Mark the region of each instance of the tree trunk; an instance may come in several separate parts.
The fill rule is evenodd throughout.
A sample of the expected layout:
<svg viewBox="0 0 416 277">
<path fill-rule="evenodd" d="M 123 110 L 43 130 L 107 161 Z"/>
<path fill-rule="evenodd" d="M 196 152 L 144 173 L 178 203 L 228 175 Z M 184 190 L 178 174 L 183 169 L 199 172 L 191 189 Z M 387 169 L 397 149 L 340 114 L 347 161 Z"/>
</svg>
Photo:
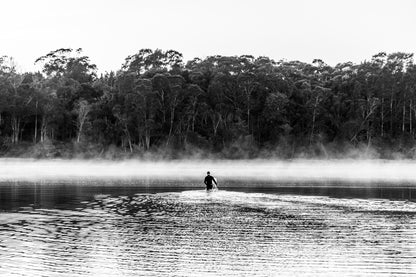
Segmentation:
<svg viewBox="0 0 416 277">
<path fill-rule="evenodd" d="M 86 121 L 89 114 L 91 108 L 87 102 L 85 101 L 81 101 L 79 104 L 78 116 L 78 120 L 77 124 L 78 126 L 77 143 L 81 142 L 80 141 L 81 135 L 82 135 L 83 127 Z"/>
<path fill-rule="evenodd" d="M 165 104 L 165 99 L 164 95 L 165 95 L 164 91 L 162 88 L 160 95 L 161 100 L 160 103 L 162 114 L 162 125 L 163 127 L 166 121 L 166 117 Z"/>
<path fill-rule="evenodd" d="M 20 119 L 18 117 L 14 116 L 13 115 L 11 120 L 12 130 L 12 142 L 13 144 L 17 144 L 19 142 L 20 126 Z"/>
<path fill-rule="evenodd" d="M 192 121 L 192 132 L 196 131 L 195 130 L 195 125 L 197 112 L 196 109 L 197 99 L 196 96 L 193 102 L 193 106 Z"/>
<path fill-rule="evenodd" d="M 410 100 L 409 103 L 409 132 L 412 136 L 412 100 Z"/>
<path fill-rule="evenodd" d="M 250 134 L 250 107 L 251 109 L 250 100 L 251 90 L 248 91 L 246 88 L 246 92 L 247 100 L 246 98 L 247 104 L 247 122 L 248 134 Z"/>
<path fill-rule="evenodd" d="M 251 134 L 250 127 L 250 107 L 248 107 L 247 110 L 247 122 L 248 130 L 248 134 Z"/>
<path fill-rule="evenodd" d="M 221 121 L 221 115 L 217 113 L 215 114 L 213 115 L 215 116 L 211 116 L 211 118 L 213 126 L 214 138 L 217 134 L 218 128 Z M 218 115 L 218 120 L 216 120 L 216 115 Z"/>
<path fill-rule="evenodd" d="M 146 150 L 149 150 L 150 148 L 150 133 L 147 129 L 145 132 L 145 144 Z"/>
<path fill-rule="evenodd" d="M 80 141 L 81 136 L 83 128 L 84 122 L 84 120 L 81 120 L 79 123 L 79 125 L 77 137 L 77 143 L 81 142 Z"/>
<path fill-rule="evenodd" d="M 370 126 L 369 122 L 371 118 L 372 115 L 377 107 L 377 105 L 373 98 L 372 101 L 373 102 L 368 102 L 368 108 L 362 111 L 362 115 L 363 119 L 359 127 L 353 136 L 350 140 L 352 142 L 356 140 L 358 135 L 364 126 L 367 126 L 367 138 L 368 140 L 368 136 L 372 134 L 368 132 L 368 130 Z"/>
<path fill-rule="evenodd" d="M 23 139 L 23 134 L 24 128 L 26 124 L 22 124 L 24 125 L 20 128 L 19 133 L 19 141 L 22 141 Z"/>
<path fill-rule="evenodd" d="M 313 139 L 315 125 L 316 117 L 316 110 L 318 105 L 319 97 L 320 96 L 316 96 L 315 102 L 313 110 L 312 125 L 311 133 L 310 135 L 309 144 L 311 144 Z"/>
<path fill-rule="evenodd" d="M 77 139 L 77 143 L 81 142 L 80 141 L 81 134 L 83 126 L 83 124 L 81 124 L 78 131 Z"/>
<path fill-rule="evenodd" d="M 47 122 L 45 114 L 44 116 L 43 114 L 41 122 L 40 137 L 40 142 L 45 142 L 47 135 Z"/>
<path fill-rule="evenodd" d="M 385 98 L 381 97 L 381 137 L 385 136 L 384 135 L 384 99 Z"/>
<path fill-rule="evenodd" d="M 390 106 L 390 135 L 393 136 L 393 122 L 394 118 L 393 117 L 394 113 L 393 115 L 393 90 L 391 91 Z"/>
<path fill-rule="evenodd" d="M 402 134 L 404 134 L 405 130 L 405 111 L 406 109 L 405 104 L 405 100 L 403 100 L 402 113 Z"/>
<path fill-rule="evenodd" d="M 174 113 L 175 109 L 173 109 L 175 108 L 171 109 L 170 122 L 169 132 L 168 137 L 166 144 L 167 147 L 169 144 L 170 139 L 172 134 L 173 128 L 174 117 Z"/>
<path fill-rule="evenodd" d="M 131 140 L 130 134 L 128 130 L 127 125 L 125 125 L 125 133 L 127 137 L 129 148 L 131 153 L 133 153 L 132 141 Z"/>
<path fill-rule="evenodd" d="M 131 139 L 129 135 L 128 140 L 129 148 L 131 153 L 133 153 L 133 151 Z"/>
<path fill-rule="evenodd" d="M 38 116 L 37 112 L 38 106 L 38 101 L 36 101 L 36 107 L 35 122 L 34 137 L 34 142 L 36 145 L 37 141 L 37 131 L 38 125 L 37 127 L 38 123 Z"/>
<path fill-rule="evenodd" d="M 168 138 L 166 143 L 166 147 L 168 145 L 173 131 L 173 127 L 175 112 L 177 104 L 177 96 L 176 94 L 171 104 L 170 109 L 170 124 Z"/>
</svg>

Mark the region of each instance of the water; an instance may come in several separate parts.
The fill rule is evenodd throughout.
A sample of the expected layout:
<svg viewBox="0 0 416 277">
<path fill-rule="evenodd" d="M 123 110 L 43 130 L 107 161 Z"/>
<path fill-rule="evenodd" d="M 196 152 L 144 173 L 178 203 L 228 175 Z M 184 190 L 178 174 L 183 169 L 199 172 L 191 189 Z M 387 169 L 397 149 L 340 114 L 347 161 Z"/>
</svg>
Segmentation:
<svg viewBox="0 0 416 277">
<path fill-rule="evenodd" d="M 375 184 L 364 186 L 357 184 L 288 184 L 227 182 L 219 192 L 208 194 L 199 188 L 199 182 L 158 180 L 104 182 L 96 180 L 34 183 L 28 182 L 0 182 L 0 276 L 199 276 L 290 276 L 299 275 L 322 276 L 381 276 L 416 275 L 416 189 L 410 184 Z"/>
</svg>

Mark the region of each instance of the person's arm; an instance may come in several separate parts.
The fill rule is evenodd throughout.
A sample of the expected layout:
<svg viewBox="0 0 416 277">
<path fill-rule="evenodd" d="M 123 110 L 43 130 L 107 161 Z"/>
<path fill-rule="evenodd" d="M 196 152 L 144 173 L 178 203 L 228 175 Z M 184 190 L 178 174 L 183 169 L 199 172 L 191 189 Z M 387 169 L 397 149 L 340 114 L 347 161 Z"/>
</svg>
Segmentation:
<svg viewBox="0 0 416 277">
<path fill-rule="evenodd" d="M 207 178 L 204 179 L 204 184 L 207 185 Z"/>
</svg>

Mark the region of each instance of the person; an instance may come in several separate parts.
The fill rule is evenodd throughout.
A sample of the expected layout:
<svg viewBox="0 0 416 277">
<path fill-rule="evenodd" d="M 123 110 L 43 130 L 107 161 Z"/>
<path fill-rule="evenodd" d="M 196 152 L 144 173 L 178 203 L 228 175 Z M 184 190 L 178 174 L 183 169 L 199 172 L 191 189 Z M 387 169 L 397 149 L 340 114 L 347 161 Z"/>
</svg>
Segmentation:
<svg viewBox="0 0 416 277">
<path fill-rule="evenodd" d="M 208 170 L 207 175 L 204 180 L 204 184 L 206 185 L 206 190 L 208 191 L 212 191 L 214 187 L 213 186 L 213 181 L 215 184 L 215 186 L 217 186 L 217 182 L 215 178 L 212 176 L 211 176 L 209 171 Z"/>
</svg>

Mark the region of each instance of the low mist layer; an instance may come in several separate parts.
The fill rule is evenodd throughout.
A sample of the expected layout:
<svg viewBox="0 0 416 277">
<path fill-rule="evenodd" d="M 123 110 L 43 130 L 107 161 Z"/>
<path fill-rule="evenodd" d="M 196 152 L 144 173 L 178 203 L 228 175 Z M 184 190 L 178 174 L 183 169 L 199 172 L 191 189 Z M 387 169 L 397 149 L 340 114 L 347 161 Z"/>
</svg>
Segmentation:
<svg viewBox="0 0 416 277">
<path fill-rule="evenodd" d="M 12 159 L 0 159 L 0 181 L 20 180 L 26 181 L 74 179 L 140 179 L 144 178 L 177 180 L 184 179 L 203 179 L 208 169 L 220 182 L 228 180 L 236 180 L 240 179 L 256 181 L 287 182 L 295 181 L 310 182 L 336 181 L 355 182 L 416 182 L 416 162 L 412 161 L 354 160 L 328 160 L 324 161 L 312 160 L 297 160 L 285 161 L 263 160 L 240 160 L 236 161 L 226 160 L 215 161 L 195 160 L 176 160 L 164 162 L 140 161 L 135 160 L 125 161 L 87 161 Z"/>
</svg>

